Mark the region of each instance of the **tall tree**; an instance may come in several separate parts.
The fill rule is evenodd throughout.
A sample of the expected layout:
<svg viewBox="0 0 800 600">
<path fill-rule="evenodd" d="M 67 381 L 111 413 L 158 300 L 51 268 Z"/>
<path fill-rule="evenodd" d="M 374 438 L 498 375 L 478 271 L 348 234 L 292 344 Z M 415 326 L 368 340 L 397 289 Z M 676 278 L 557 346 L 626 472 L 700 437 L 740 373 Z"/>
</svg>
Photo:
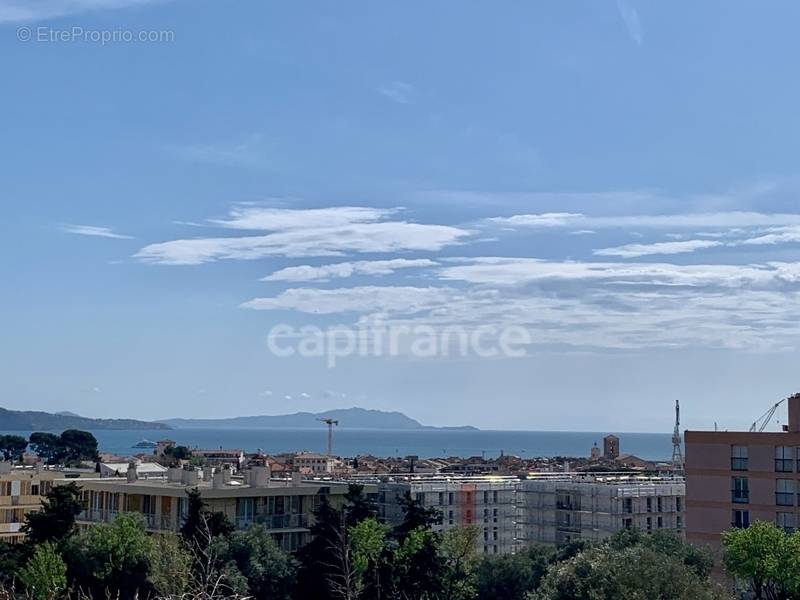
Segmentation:
<svg viewBox="0 0 800 600">
<path fill-rule="evenodd" d="M 800 597 L 800 532 L 788 535 L 781 529 L 770 523 L 757 522 L 744 529 L 731 529 L 723 534 L 723 559 L 726 570 L 729 574 L 749 587 L 756 599 L 781 600 Z"/>
<path fill-rule="evenodd" d="M 96 460 L 98 455 L 98 443 L 94 435 L 86 431 L 72 429 L 63 431 L 60 437 L 63 450 L 63 460 L 70 464 L 76 464 L 83 461 Z"/>
<path fill-rule="evenodd" d="M 83 531 L 69 541 L 65 555 L 70 563 L 71 571 L 76 574 L 76 582 L 78 586 L 89 591 L 92 598 L 118 598 L 122 600 L 148 596 L 152 591 L 152 586 L 148 578 L 154 546 L 152 538 L 147 534 L 144 522 L 140 516 L 132 513 L 121 513 L 112 523 L 96 525 Z"/>
<path fill-rule="evenodd" d="M 36 547 L 31 557 L 26 564 L 20 571 L 19 577 L 24 585 L 29 597 L 33 600 L 51 600 L 60 597 L 67 588 L 67 567 L 54 545 L 49 542 Z"/>
<path fill-rule="evenodd" d="M 20 461 L 28 445 L 28 440 L 22 436 L 14 435 L 0 435 L 0 451 L 3 456 L 3 460 L 8 461 Z"/>
<path fill-rule="evenodd" d="M 441 522 L 441 515 L 439 511 L 433 508 L 427 508 L 419 501 L 411 497 L 410 493 L 406 491 L 405 495 L 398 499 L 399 504 L 404 514 L 404 518 L 402 522 L 394 528 L 393 534 L 398 540 L 402 541 L 413 531 L 420 528 L 427 530 L 432 526 Z"/>
<path fill-rule="evenodd" d="M 542 546 L 534 546 L 512 555 L 490 555 L 482 558 L 476 568 L 477 588 L 477 600 L 526 600 L 529 594 L 537 589 L 548 568 L 554 557 L 554 550 Z"/>
<path fill-rule="evenodd" d="M 293 597 L 305 600 L 330 600 L 331 596 L 330 581 L 336 574 L 330 565 L 331 561 L 330 553 L 332 548 L 336 547 L 342 534 L 344 523 L 343 515 L 331 505 L 327 497 L 323 495 L 320 500 L 320 504 L 314 514 L 314 522 L 310 529 L 310 539 L 296 554 L 299 564 L 295 589 Z"/>
<path fill-rule="evenodd" d="M 26 523 L 22 526 L 22 531 L 26 534 L 28 541 L 34 544 L 39 544 L 47 542 L 62 542 L 74 532 L 76 516 L 82 511 L 82 504 L 80 498 L 80 490 L 75 482 L 63 485 L 56 485 L 47 493 L 42 501 L 42 507 L 40 511 L 26 514 Z"/>
<path fill-rule="evenodd" d="M 44 432 L 35 432 L 30 435 L 29 443 L 34 452 L 47 464 L 56 464 L 63 458 L 63 445 L 60 436 L 52 433 Z"/>
<path fill-rule="evenodd" d="M 296 567 L 293 559 L 279 548 L 273 537 L 263 525 L 256 524 L 243 531 L 235 532 L 220 543 L 220 555 L 233 562 L 238 570 L 246 579 L 249 595 L 256 600 L 291 600 L 291 592 L 294 586 Z"/>
<path fill-rule="evenodd" d="M 208 511 L 198 488 L 193 488 L 186 491 L 188 498 L 186 514 L 180 529 L 181 536 L 188 544 L 195 544 L 203 541 L 206 528 L 211 538 L 227 535 L 233 532 L 234 526 L 224 513 Z"/>
<path fill-rule="evenodd" d="M 373 502 L 369 500 L 364 491 L 364 485 L 350 483 L 345 498 L 345 514 L 347 526 L 352 527 L 365 520 L 374 517 L 377 512 L 377 508 Z"/>
</svg>

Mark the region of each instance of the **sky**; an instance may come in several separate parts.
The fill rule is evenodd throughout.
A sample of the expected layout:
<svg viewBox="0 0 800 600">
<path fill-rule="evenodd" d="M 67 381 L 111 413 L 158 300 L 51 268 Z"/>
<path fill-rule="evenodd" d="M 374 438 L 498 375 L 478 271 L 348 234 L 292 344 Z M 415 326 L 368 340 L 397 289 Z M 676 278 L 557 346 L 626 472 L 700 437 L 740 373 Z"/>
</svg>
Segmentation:
<svg viewBox="0 0 800 600">
<path fill-rule="evenodd" d="M 776 401 L 796 392 L 800 335 L 800 81 L 796 75 L 800 6 L 795 2 L 641 2 L 633 0 L 487 3 L 469 0 L 317 2 L 174 0 L 0 0 L 0 197 L 3 203 L 0 311 L 0 404 L 6 408 L 72 412 L 95 417 L 224 417 L 358 406 L 403 412 L 427 424 L 527 430 L 672 431 L 674 400 L 681 399 L 685 429 L 745 428 Z M 393 354 L 344 356 L 278 356 L 269 340 L 298 345 L 301 334 L 272 338 L 276 325 L 287 330 L 373 327 L 377 324 L 488 332 L 484 342 L 494 344 L 509 327 L 527 331 L 522 353 L 483 356 L 440 352 L 422 357 L 402 342 Z"/>
</svg>

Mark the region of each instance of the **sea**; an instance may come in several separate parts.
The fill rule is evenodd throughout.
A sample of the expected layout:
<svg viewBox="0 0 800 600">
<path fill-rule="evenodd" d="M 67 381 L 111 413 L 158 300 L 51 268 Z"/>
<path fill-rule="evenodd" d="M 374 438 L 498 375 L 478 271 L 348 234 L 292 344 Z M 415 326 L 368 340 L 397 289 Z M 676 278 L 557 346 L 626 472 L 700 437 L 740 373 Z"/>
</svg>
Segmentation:
<svg viewBox="0 0 800 600">
<path fill-rule="evenodd" d="M 588 457 L 595 442 L 602 448 L 602 439 L 608 432 L 501 431 L 497 430 L 448 430 L 436 429 L 402 430 L 338 428 L 334 430 L 333 454 L 341 456 L 371 455 L 381 457 L 416 455 L 423 458 L 447 456 L 469 457 L 473 456 L 496 457 L 502 453 L 516 455 L 526 458 L 563 456 L 568 457 Z M 149 450 L 133 448 L 137 443 L 144 440 L 155 441 L 166 437 L 191 448 L 238 448 L 248 452 L 262 451 L 271 454 L 302 451 L 325 452 L 327 447 L 327 430 L 324 426 L 319 428 L 289 429 L 214 429 L 184 428 L 169 430 L 92 430 L 101 452 L 129 455 Z M 651 460 L 668 460 L 672 453 L 672 435 L 663 433 L 614 433 L 620 438 L 620 452 Z M 3 433 L 26 435 L 30 433 L 9 431 Z"/>
</svg>

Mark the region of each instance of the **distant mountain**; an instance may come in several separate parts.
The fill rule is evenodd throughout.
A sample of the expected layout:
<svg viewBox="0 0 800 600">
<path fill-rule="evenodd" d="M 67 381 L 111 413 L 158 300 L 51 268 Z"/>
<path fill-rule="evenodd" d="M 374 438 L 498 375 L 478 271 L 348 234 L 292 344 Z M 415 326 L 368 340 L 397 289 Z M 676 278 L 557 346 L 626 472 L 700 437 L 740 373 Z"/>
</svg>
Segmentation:
<svg viewBox="0 0 800 600">
<path fill-rule="evenodd" d="M 305 428 L 321 426 L 319 419 L 338 419 L 340 428 L 385 429 L 460 429 L 477 430 L 471 426 L 458 427 L 445 427 L 441 428 L 426 426 L 400 412 L 391 412 L 353 407 L 348 409 L 336 409 L 318 413 L 300 412 L 285 415 L 236 417 L 220 419 L 194 419 L 174 418 L 160 421 L 178 429 L 183 428 Z"/>
<path fill-rule="evenodd" d="M 130 419 L 96 419 L 83 417 L 64 412 L 55 414 L 37 411 L 17 411 L 0 408 L 0 430 L 37 431 L 62 431 L 66 429 L 100 430 L 105 429 L 127 430 L 146 429 L 172 429 L 168 425 L 161 423 L 148 422 Z"/>
</svg>

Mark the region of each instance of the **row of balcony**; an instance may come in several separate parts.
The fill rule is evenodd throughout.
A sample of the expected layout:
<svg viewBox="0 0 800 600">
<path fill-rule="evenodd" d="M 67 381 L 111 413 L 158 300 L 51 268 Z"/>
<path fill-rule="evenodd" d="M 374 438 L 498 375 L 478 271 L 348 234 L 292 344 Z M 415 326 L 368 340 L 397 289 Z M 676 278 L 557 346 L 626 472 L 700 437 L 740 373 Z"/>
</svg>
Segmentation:
<svg viewBox="0 0 800 600">
<path fill-rule="evenodd" d="M 288 514 L 286 515 L 263 515 L 239 516 L 234 519 L 234 524 L 237 529 L 244 529 L 254 524 L 262 524 L 268 529 L 285 529 L 308 528 L 309 524 L 308 516 L 304 514 Z M 177 528 L 170 515 L 158 515 L 150 513 L 136 513 L 143 518 L 148 529 L 159 531 L 169 531 Z M 92 509 L 85 509 L 79 515 L 77 520 L 92 523 L 108 523 L 116 519 L 120 512 L 112 510 Z"/>
</svg>

